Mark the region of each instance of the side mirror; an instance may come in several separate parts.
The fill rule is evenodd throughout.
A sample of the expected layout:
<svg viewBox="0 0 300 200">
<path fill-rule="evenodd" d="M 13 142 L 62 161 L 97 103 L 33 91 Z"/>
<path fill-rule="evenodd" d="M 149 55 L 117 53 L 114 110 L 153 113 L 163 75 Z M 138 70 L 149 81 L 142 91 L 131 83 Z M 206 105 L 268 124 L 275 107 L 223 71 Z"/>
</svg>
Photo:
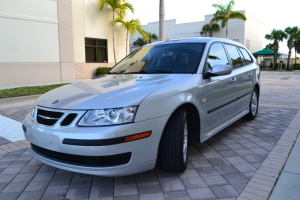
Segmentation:
<svg viewBox="0 0 300 200">
<path fill-rule="evenodd" d="M 215 65 L 213 66 L 211 71 L 204 74 L 203 77 L 205 79 L 207 79 L 211 77 L 218 76 L 228 75 L 231 74 L 232 70 L 232 67 L 229 65 Z"/>
</svg>

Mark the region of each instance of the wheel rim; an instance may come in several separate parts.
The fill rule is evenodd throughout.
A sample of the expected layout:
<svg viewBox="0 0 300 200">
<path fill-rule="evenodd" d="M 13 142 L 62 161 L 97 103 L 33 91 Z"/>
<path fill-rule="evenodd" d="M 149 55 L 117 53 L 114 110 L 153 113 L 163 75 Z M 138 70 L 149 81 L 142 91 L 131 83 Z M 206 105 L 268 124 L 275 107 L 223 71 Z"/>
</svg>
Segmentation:
<svg viewBox="0 0 300 200">
<path fill-rule="evenodd" d="M 185 121 L 184 128 L 183 143 L 183 159 L 185 163 L 187 159 L 187 153 L 188 133 L 187 121 Z"/>
<path fill-rule="evenodd" d="M 258 101 L 256 91 L 253 91 L 251 102 L 251 111 L 254 116 L 256 114 L 258 105 L 256 104 L 258 103 L 257 99 Z"/>
</svg>

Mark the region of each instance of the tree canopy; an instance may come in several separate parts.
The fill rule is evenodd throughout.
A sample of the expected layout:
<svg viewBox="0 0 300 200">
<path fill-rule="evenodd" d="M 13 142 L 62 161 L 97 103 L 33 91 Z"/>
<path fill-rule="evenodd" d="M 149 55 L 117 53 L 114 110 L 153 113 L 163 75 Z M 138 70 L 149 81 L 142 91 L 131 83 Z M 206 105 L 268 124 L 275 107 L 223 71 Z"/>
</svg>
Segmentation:
<svg viewBox="0 0 300 200">
<path fill-rule="evenodd" d="M 233 11 L 233 7 L 235 4 L 236 3 L 232 0 L 226 5 L 219 4 L 215 4 L 211 5 L 217 9 L 217 11 L 213 14 L 213 18 L 210 23 L 211 24 L 215 22 L 221 21 L 221 26 L 222 28 L 226 27 L 226 38 L 228 38 L 228 23 L 229 19 L 240 19 L 245 21 L 247 20 L 246 16 L 242 13 L 235 11 Z"/>
<path fill-rule="evenodd" d="M 205 37 L 208 32 L 209 36 L 209 37 L 213 37 L 213 32 L 216 32 L 220 30 L 220 28 L 219 24 L 215 23 L 211 23 L 213 24 L 205 24 L 202 28 L 201 32 L 200 33 L 201 35 L 205 35 Z"/>
<path fill-rule="evenodd" d="M 279 45 L 278 42 L 282 41 L 287 38 L 287 36 L 285 32 L 281 30 L 273 29 L 270 34 L 266 34 L 265 37 L 265 39 L 273 41 L 274 57 L 274 66 L 276 65 L 277 61 L 277 54 L 279 49 Z"/>
<path fill-rule="evenodd" d="M 113 24 L 112 29 L 113 50 L 114 56 L 114 60 L 116 64 L 115 42 L 114 33 L 114 28 L 115 14 L 116 12 L 118 16 L 123 19 L 126 15 L 127 10 L 129 10 L 133 13 L 134 13 L 134 9 L 133 5 L 127 2 L 127 0 L 98 0 L 98 10 L 101 11 L 104 9 L 105 5 L 111 7 L 113 16 L 112 23 Z"/>
</svg>

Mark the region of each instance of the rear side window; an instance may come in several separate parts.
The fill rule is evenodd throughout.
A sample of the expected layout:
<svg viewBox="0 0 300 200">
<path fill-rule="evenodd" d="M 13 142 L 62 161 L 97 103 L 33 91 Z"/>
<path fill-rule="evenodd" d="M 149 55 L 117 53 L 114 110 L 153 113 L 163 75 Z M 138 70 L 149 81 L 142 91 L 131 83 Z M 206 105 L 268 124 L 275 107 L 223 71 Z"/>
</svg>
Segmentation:
<svg viewBox="0 0 300 200">
<path fill-rule="evenodd" d="M 222 44 L 220 43 L 213 43 L 211 47 L 209 52 L 207 60 L 205 64 L 204 73 L 209 72 L 210 72 L 213 66 L 218 65 L 229 65 L 228 59 L 226 53 Z"/>
<path fill-rule="evenodd" d="M 246 50 L 242 48 L 239 48 L 239 49 L 241 52 L 244 58 L 244 62 L 246 65 L 252 63 L 253 62 L 252 58 L 251 58 Z"/>
<path fill-rule="evenodd" d="M 243 63 L 242 58 L 236 47 L 232 45 L 225 44 L 225 46 L 229 54 L 232 64 L 233 69 L 243 66 Z"/>
</svg>

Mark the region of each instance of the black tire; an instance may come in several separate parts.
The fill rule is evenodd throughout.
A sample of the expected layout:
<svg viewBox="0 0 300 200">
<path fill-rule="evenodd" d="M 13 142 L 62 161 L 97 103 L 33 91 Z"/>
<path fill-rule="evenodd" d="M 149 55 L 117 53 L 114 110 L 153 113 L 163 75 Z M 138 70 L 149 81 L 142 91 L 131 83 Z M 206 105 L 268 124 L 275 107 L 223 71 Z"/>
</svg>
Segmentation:
<svg viewBox="0 0 300 200">
<path fill-rule="evenodd" d="M 244 119 L 253 120 L 256 118 L 258 110 L 259 100 L 259 94 L 257 89 L 255 88 L 252 93 L 251 99 L 249 105 L 249 113 L 243 117 Z"/>
<path fill-rule="evenodd" d="M 186 111 L 183 109 L 179 109 L 172 115 L 167 124 L 164 130 L 161 141 L 160 146 L 160 156 L 161 166 L 163 170 L 171 172 L 179 173 L 184 172 L 187 166 L 188 156 L 188 123 L 186 115 Z"/>
</svg>

